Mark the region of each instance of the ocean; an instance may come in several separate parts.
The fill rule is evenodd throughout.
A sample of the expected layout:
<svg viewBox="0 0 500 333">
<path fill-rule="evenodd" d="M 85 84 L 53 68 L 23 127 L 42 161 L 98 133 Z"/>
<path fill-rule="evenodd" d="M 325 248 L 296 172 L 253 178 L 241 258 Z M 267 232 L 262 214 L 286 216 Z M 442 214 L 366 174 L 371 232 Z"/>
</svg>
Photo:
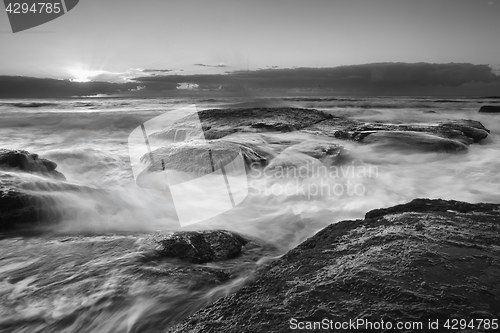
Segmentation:
<svg viewBox="0 0 500 333">
<path fill-rule="evenodd" d="M 20 236 L 0 237 L 0 299 L 0 332 L 142 332 L 173 323 L 214 300 L 235 290 L 245 284 L 257 266 L 253 266 L 242 275 L 219 286 L 211 286 L 195 292 L 185 288 L 155 284 L 130 285 L 126 292 L 118 291 L 121 279 L 135 279 L 134 275 L 119 262 L 127 256 L 133 257 L 134 253 L 121 254 L 104 249 L 75 260 L 76 251 L 90 251 L 86 244 L 77 250 L 60 247 L 57 251 L 49 245 L 64 239 L 96 238 L 96 242 L 114 240 L 127 243 L 132 235 L 185 230 L 223 229 L 237 232 L 273 245 L 276 249 L 255 260 L 259 264 L 282 255 L 329 224 L 344 220 L 361 218 L 370 210 L 408 202 L 415 198 L 437 198 L 472 202 L 500 202 L 500 115 L 477 113 L 482 104 L 499 104 L 500 99 L 490 98 L 382 97 L 273 97 L 259 99 L 237 98 L 115 98 L 101 97 L 49 99 L 0 100 L 0 148 L 24 149 L 56 162 L 69 183 L 105 190 L 106 196 L 90 196 L 86 193 L 58 194 L 56 190 L 51 194 L 65 214 L 62 222 L 50 228 L 41 236 L 27 238 Z M 321 178 L 298 184 L 295 179 L 270 180 L 257 172 L 249 175 L 250 190 L 246 199 L 234 208 L 207 221 L 181 227 L 172 201 L 158 191 L 136 186 L 129 158 L 128 135 L 145 121 L 188 105 L 194 105 L 198 111 L 215 108 L 256 107 L 290 107 L 311 108 L 365 122 L 394 123 L 432 123 L 454 119 L 470 119 L 479 121 L 491 131 L 487 139 L 470 146 L 467 153 L 451 154 L 382 149 L 349 141 L 326 137 L 320 139 L 341 145 L 349 152 L 350 162 Z M 301 142 L 317 137 L 310 133 L 298 131 L 287 133 L 266 133 L 267 139 L 276 143 L 278 153 L 290 142 Z M 46 297 L 31 295 L 40 288 L 48 288 L 52 294 Z M 99 301 L 112 299 L 111 295 L 123 297 L 118 306 Z M 77 284 L 70 281 L 79 275 Z M 59 256 L 57 260 L 50 260 L 50 256 Z M 324 192 L 323 188 L 336 189 Z"/>
</svg>

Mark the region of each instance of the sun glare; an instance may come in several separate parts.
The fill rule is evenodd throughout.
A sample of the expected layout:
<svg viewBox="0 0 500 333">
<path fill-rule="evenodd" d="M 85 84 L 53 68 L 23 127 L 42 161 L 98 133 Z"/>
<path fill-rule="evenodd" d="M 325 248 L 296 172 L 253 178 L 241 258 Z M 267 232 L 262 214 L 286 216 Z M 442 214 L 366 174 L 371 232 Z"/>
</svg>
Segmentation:
<svg viewBox="0 0 500 333">
<path fill-rule="evenodd" d="M 105 73 L 105 71 L 95 70 L 86 70 L 79 68 L 73 68 L 75 69 L 70 69 L 70 72 L 72 77 L 71 81 L 76 82 L 88 82 L 92 81 L 93 78 L 101 74 Z"/>
</svg>

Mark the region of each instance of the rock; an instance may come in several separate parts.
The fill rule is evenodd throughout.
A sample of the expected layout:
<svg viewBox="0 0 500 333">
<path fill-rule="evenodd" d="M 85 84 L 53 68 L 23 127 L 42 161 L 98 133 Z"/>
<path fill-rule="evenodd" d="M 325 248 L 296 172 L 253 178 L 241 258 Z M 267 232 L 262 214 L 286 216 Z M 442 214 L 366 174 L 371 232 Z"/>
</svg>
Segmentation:
<svg viewBox="0 0 500 333">
<path fill-rule="evenodd" d="M 467 152 L 467 146 L 459 141 L 450 139 L 443 138 L 439 136 L 431 134 L 419 132 L 403 131 L 365 131 L 361 132 L 357 132 L 354 139 L 360 142 L 373 144 L 376 143 L 379 147 L 395 149 L 408 150 L 422 152 L 445 152 L 450 153 L 463 152 Z"/>
<path fill-rule="evenodd" d="M 207 173 L 213 169 L 209 162 L 209 145 L 215 145 L 212 151 L 227 151 L 221 161 L 225 162 L 235 157 L 240 148 L 248 165 L 256 162 L 264 166 L 274 158 L 269 167 L 297 166 L 316 162 L 312 159 L 317 157 L 303 152 L 293 157 L 291 153 L 295 149 L 289 146 L 300 142 L 291 142 L 283 147 L 273 147 L 271 141 L 280 141 L 276 138 L 264 139 L 267 132 L 282 132 L 299 131 L 303 134 L 326 136 L 338 139 L 355 141 L 424 152 L 448 152 L 467 151 L 467 146 L 485 139 L 489 132 L 481 123 L 471 120 L 453 120 L 428 124 L 420 123 L 399 124 L 379 123 L 367 123 L 352 119 L 335 116 L 313 109 L 287 108 L 248 108 L 244 109 L 217 109 L 205 110 L 182 119 L 165 129 L 151 134 L 155 137 L 172 140 L 186 140 L 158 150 L 159 158 L 155 159 L 155 166 L 147 172 L 161 170 L 160 159 L 164 156 L 165 168 L 181 171 Z M 242 135 L 260 135 L 260 144 L 250 144 L 238 140 L 245 140 Z M 199 140 L 202 131 L 207 142 L 202 145 Z M 150 157 L 145 155 L 143 160 Z M 202 124 L 201 129 L 198 120 Z"/>
<path fill-rule="evenodd" d="M 500 106 L 484 105 L 480 108 L 479 112 L 482 113 L 499 113 L 500 111 Z"/>
<path fill-rule="evenodd" d="M 377 123 L 366 123 L 341 117 L 332 117 L 301 130 L 301 132 L 312 134 L 329 136 L 339 139 L 361 141 L 368 133 L 376 131 L 395 132 L 412 132 L 425 133 L 437 136 L 446 139 L 454 140 L 467 145 L 477 142 L 487 137 L 489 132 L 480 122 L 472 120 L 453 120 L 432 124 L 399 124 Z"/>
<path fill-rule="evenodd" d="M 301 129 L 329 118 L 331 117 L 329 114 L 313 109 L 291 108 L 282 107 L 278 108 L 254 108 L 232 109 L 217 109 L 207 110 L 199 112 L 199 118 L 203 125 L 204 130 L 214 128 L 224 128 L 227 126 L 252 132 L 257 131 L 279 131 L 286 132 Z"/>
<path fill-rule="evenodd" d="M 34 154 L 24 150 L 11 150 L 3 148 L 0 148 L 0 168 L 9 170 L 12 169 L 18 169 L 18 170 L 32 173 L 36 173 L 53 178 L 65 180 L 65 177 L 59 172 L 55 170 L 57 166 L 55 162 L 45 159 L 39 158 L 38 154 Z"/>
<path fill-rule="evenodd" d="M 283 152 L 287 151 L 291 151 L 304 154 L 310 156 L 323 162 L 327 162 L 334 163 L 339 162 L 346 157 L 347 151 L 340 145 L 329 141 L 319 140 L 308 140 L 301 143 L 292 146 L 284 150 Z"/>
<path fill-rule="evenodd" d="M 160 138 L 172 138 L 173 134 L 177 129 L 192 129 L 196 132 L 196 123 L 199 119 L 206 139 L 218 139 L 236 132 L 266 132 L 271 131 L 288 132 L 301 129 L 331 117 L 330 115 L 324 112 L 313 109 L 292 108 L 281 107 L 277 108 L 247 108 L 225 109 L 212 109 L 200 111 L 195 115 L 188 116 L 176 122 L 168 128 L 162 131 L 157 132 L 153 135 Z"/>
<path fill-rule="evenodd" d="M 440 124 L 439 127 L 438 133 L 440 133 L 445 137 L 452 138 L 452 133 L 446 133 L 447 130 L 454 130 L 462 132 L 466 137 L 471 138 L 474 142 L 478 142 L 486 138 L 490 131 L 487 129 L 478 121 L 461 119 L 462 120 L 453 120 L 445 122 Z"/>
<path fill-rule="evenodd" d="M 308 140 L 301 143 L 293 145 L 285 149 L 276 157 L 272 160 L 266 168 L 265 172 L 273 170 L 277 171 L 285 169 L 291 169 L 306 168 L 310 169 L 308 173 L 315 172 L 314 168 L 326 166 L 338 165 L 346 161 L 348 157 L 348 153 L 343 146 L 328 141 L 320 140 Z"/>
<path fill-rule="evenodd" d="M 192 263 L 200 264 L 209 262 L 226 260 L 236 257 L 241 253 L 242 249 L 249 241 L 249 240 L 235 233 L 222 230 L 211 230 L 209 231 L 195 231 L 177 232 L 170 234 L 157 234 L 152 237 L 155 251 L 162 257 L 167 258 L 175 258 Z"/>
<path fill-rule="evenodd" d="M 32 231 L 36 228 L 51 225 L 61 221 L 64 217 L 69 218 L 74 214 L 85 214 L 85 207 L 80 207 L 78 199 L 87 197 L 91 197 L 97 201 L 110 202 L 103 199 L 109 194 L 105 191 L 101 190 L 79 185 L 75 185 L 48 178 L 44 179 L 35 175 L 22 173 L 0 171 L 0 231 Z M 68 197 L 73 194 L 72 198 Z"/>
<path fill-rule="evenodd" d="M 420 332 L 435 332 L 426 326 L 429 321 L 439 319 L 439 331 L 445 331 L 443 325 L 447 319 L 500 319 L 500 287 L 498 283 L 500 268 L 500 204 L 472 204 L 454 201 L 417 199 L 407 204 L 368 212 L 364 220 L 344 221 L 330 225 L 260 271 L 253 283 L 199 311 L 179 324 L 169 328 L 167 332 L 288 332 L 292 330 L 290 321 L 293 317 L 299 322 L 316 322 L 326 319 L 338 322 L 360 319 L 373 322 L 423 322 L 423 329 L 414 329 Z M 354 330 L 333 328 L 332 332 L 350 332 Z"/>
<path fill-rule="evenodd" d="M 375 209 L 365 214 L 365 219 L 375 219 L 390 215 L 407 212 L 424 213 L 432 212 L 443 213 L 449 212 L 470 213 L 474 212 L 481 213 L 489 213 L 498 208 L 498 204 L 482 203 L 472 204 L 470 203 L 450 200 L 434 199 L 416 199 L 408 203 L 387 208 Z"/>
<path fill-rule="evenodd" d="M 255 160 L 247 159 L 247 163 L 251 163 L 255 162 L 265 164 L 277 155 L 275 149 L 275 145 L 272 141 L 272 138 L 269 138 L 261 134 L 255 133 L 235 133 L 224 137 L 219 141 L 227 142 L 248 148 L 254 151 L 261 156 L 260 158 Z"/>
<path fill-rule="evenodd" d="M 344 117 L 332 117 L 325 120 L 312 125 L 305 128 L 300 131 L 310 134 L 320 135 L 327 136 L 340 139 L 350 139 L 350 134 L 357 126 L 364 124 L 356 120 L 349 119 Z"/>
<path fill-rule="evenodd" d="M 0 180 L 0 230 L 7 230 L 27 224 L 39 222 L 47 219 L 46 212 L 42 207 L 46 207 L 46 203 L 40 197 L 32 196 L 24 192 L 13 189 L 3 180 Z"/>
<path fill-rule="evenodd" d="M 147 173 L 158 171 L 165 169 L 202 174 L 207 174 L 213 172 L 213 169 L 219 169 L 221 164 L 225 165 L 229 163 L 233 160 L 241 153 L 247 166 L 253 163 L 265 164 L 268 159 L 266 151 L 258 151 L 252 147 L 220 139 L 222 140 L 211 140 L 207 141 L 201 140 L 193 140 L 171 143 L 152 152 L 154 164 L 150 164 Z M 149 162 L 151 158 L 149 154 L 145 154 L 140 160 Z"/>
<path fill-rule="evenodd" d="M 58 215 L 56 211 L 51 208 L 56 204 L 50 195 L 36 194 L 21 188 L 22 182 L 16 176 L 6 173 L 0 172 L 0 230 L 4 231 L 22 227 L 36 225 L 42 223 L 51 223 L 58 219 Z"/>
</svg>

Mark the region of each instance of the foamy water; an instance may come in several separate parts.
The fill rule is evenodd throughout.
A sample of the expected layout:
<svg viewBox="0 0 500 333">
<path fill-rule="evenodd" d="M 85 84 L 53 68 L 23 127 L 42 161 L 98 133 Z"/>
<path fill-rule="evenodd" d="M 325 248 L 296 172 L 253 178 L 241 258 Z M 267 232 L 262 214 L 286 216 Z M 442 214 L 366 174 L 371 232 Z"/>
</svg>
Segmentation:
<svg viewBox="0 0 500 333">
<path fill-rule="evenodd" d="M 0 148 L 25 149 L 57 162 L 59 171 L 65 175 L 68 182 L 107 190 L 107 195 L 93 196 L 77 193 L 55 196 L 62 207 L 72 212 L 53 231 L 60 235 L 102 235 L 112 233 L 209 229 L 220 228 L 231 230 L 272 243 L 283 253 L 327 225 L 341 220 L 361 218 L 369 210 L 407 202 L 417 197 L 450 199 L 472 202 L 500 202 L 500 116 L 476 113 L 483 102 L 492 103 L 498 100 L 461 99 L 444 101 L 433 98 L 405 99 L 373 98 L 335 100 L 271 99 L 256 102 L 243 100 L 100 99 L 0 101 Z M 266 140 L 280 143 L 273 146 L 277 155 L 291 142 L 299 143 L 311 139 L 321 139 L 342 145 L 349 151 L 350 160 L 333 173 L 314 178 L 266 178 L 257 170 L 249 174 L 250 194 L 239 206 L 208 221 L 181 228 L 170 196 L 161 191 L 140 188 L 135 183 L 130 165 L 127 139 L 130 132 L 142 123 L 165 112 L 193 103 L 201 110 L 214 107 L 237 106 L 287 106 L 315 108 L 337 115 L 343 115 L 367 122 L 433 122 L 451 119 L 476 119 L 491 131 L 490 136 L 480 144 L 471 145 L 467 154 L 415 153 L 386 149 L 302 133 L 265 133 Z M 162 297 L 152 296 L 156 289 L 146 285 L 135 286 L 139 291 L 114 312 L 103 312 L 96 306 L 84 313 L 85 318 L 57 331 L 118 332 L 140 331 L 137 322 L 169 323 L 157 318 L 185 315 L 223 295 L 238 288 L 245 281 L 243 277 L 200 294 L 187 292 L 183 289 L 166 293 Z M 30 310 L 34 305 L 18 305 L 25 315 L 9 317 L 13 322 L 57 316 L 62 306 L 53 306 L 57 300 L 53 299 L 50 306 L 41 301 L 39 311 Z M 19 257 L 23 247 L 17 252 L 3 256 L 8 269 L 0 272 L 0 280 L 4 280 L 21 265 L 41 259 L 35 254 Z M 15 284 L 10 283 L 0 290 L 14 297 L 38 280 L 36 270 L 30 272 L 28 264 L 26 277 Z M 106 258 L 119 280 L 129 274 L 125 267 L 113 263 L 115 253 Z M 171 310 L 177 306 L 170 296 L 182 294 L 183 301 L 194 303 L 179 312 Z M 97 278 L 103 271 L 98 270 L 94 277 L 102 289 L 111 276 Z M 1 248 L 13 247 L 12 240 L 0 240 Z M 57 327 L 40 325 L 40 331 L 55 331 Z M 23 323 L 10 330 L 22 332 Z M 35 331 L 33 325 L 27 325 L 26 331 Z M 71 311 L 78 312 L 81 307 L 76 306 Z M 85 327 L 85 320 L 94 324 Z"/>
</svg>

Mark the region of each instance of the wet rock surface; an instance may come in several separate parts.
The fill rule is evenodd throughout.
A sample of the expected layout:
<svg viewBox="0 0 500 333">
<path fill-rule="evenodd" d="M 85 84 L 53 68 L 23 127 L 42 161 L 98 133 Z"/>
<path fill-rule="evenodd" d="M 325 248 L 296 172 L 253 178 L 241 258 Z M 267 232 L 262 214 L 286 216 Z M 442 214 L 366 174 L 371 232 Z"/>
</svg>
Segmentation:
<svg viewBox="0 0 500 333">
<path fill-rule="evenodd" d="M 178 325 L 168 328 L 169 332 L 291 332 L 290 319 L 307 322 L 324 320 L 346 321 L 360 318 L 374 322 L 387 321 L 423 322 L 425 328 L 413 331 L 436 332 L 425 326 L 429 320 L 439 320 L 439 331 L 444 331 L 445 319 L 500 319 L 500 287 L 497 280 L 500 275 L 500 204 L 472 204 L 455 201 L 416 199 L 410 203 L 368 212 L 364 220 L 344 221 L 328 226 L 262 270 L 253 283 L 199 311 Z M 355 330 L 339 329 L 323 331 L 347 332 Z M 469 331 L 480 332 L 486 331 L 476 328 Z"/>
<path fill-rule="evenodd" d="M 0 172 L 0 230 L 7 230 L 40 223 L 56 219 L 49 207 L 55 203 L 49 197 L 45 197 L 38 195 L 33 195 L 28 192 L 23 190 L 18 187 L 20 183 L 18 179 L 13 175 L 4 172 Z"/>
<path fill-rule="evenodd" d="M 313 109 L 291 108 L 244 108 L 242 109 L 216 109 L 206 110 L 199 112 L 199 118 L 202 123 L 204 131 L 214 128 L 218 129 L 231 128 L 250 132 L 261 131 L 280 131 L 287 132 L 301 129 L 329 118 L 332 116 L 324 112 Z"/>
<path fill-rule="evenodd" d="M 18 231 L 23 230 L 28 231 L 40 227 L 53 225 L 65 218 L 69 218 L 74 214 L 78 214 L 85 211 L 85 207 L 78 207 L 78 200 L 71 200 L 72 196 L 80 195 L 97 198 L 109 195 L 106 191 L 89 187 L 67 183 L 52 179 L 44 179 L 34 175 L 11 172 L 0 171 L 0 231 Z"/>
<path fill-rule="evenodd" d="M 177 232 L 169 234 L 159 234 L 153 235 L 151 239 L 153 243 L 154 251 L 160 256 L 166 258 L 176 258 L 187 262 L 200 264 L 210 262 L 226 260 L 236 257 L 241 253 L 243 248 L 250 240 L 238 234 L 222 230 L 212 230 L 208 231 L 195 231 Z"/>
<path fill-rule="evenodd" d="M 13 229 L 52 223 L 61 219 L 61 213 L 55 208 L 56 204 L 52 191 L 70 191 L 79 190 L 78 186 L 64 183 L 59 181 L 66 178 L 56 170 L 57 164 L 49 160 L 39 158 L 37 154 L 30 153 L 24 150 L 13 150 L 0 148 L 0 232 Z"/>
<path fill-rule="evenodd" d="M 38 154 L 31 153 L 24 150 L 13 150 L 2 148 L 0 148 L 0 169 L 9 170 L 18 170 L 26 172 L 39 174 L 45 176 L 65 180 L 65 177 L 59 172 L 55 170 L 58 165 L 54 162 L 43 158 L 39 158 Z"/>
<path fill-rule="evenodd" d="M 32 154 L 23 150 L 16 150 L 0 149 L 0 231 L 4 232 L 17 231 L 33 231 L 38 228 L 53 225 L 63 219 L 68 218 L 85 210 L 85 207 L 78 207 L 79 201 L 75 198 L 79 195 L 100 198 L 108 195 L 107 191 L 65 182 L 65 177 L 55 169 L 57 164 L 48 160 L 38 158 L 38 154 Z"/>
<path fill-rule="evenodd" d="M 201 122 L 203 132 L 205 139 L 218 139 L 237 132 L 249 132 L 253 133 L 273 131 L 288 132 L 300 129 L 322 121 L 332 116 L 324 112 L 313 109 L 293 108 L 280 107 L 282 108 L 250 108 L 212 109 L 200 111 L 195 115 L 188 116 L 182 119 L 177 121 L 168 128 L 152 134 L 154 137 L 173 139 L 176 135 L 180 140 L 187 136 L 187 132 L 192 131 L 196 132 L 200 131 L 199 122 Z"/>
</svg>

